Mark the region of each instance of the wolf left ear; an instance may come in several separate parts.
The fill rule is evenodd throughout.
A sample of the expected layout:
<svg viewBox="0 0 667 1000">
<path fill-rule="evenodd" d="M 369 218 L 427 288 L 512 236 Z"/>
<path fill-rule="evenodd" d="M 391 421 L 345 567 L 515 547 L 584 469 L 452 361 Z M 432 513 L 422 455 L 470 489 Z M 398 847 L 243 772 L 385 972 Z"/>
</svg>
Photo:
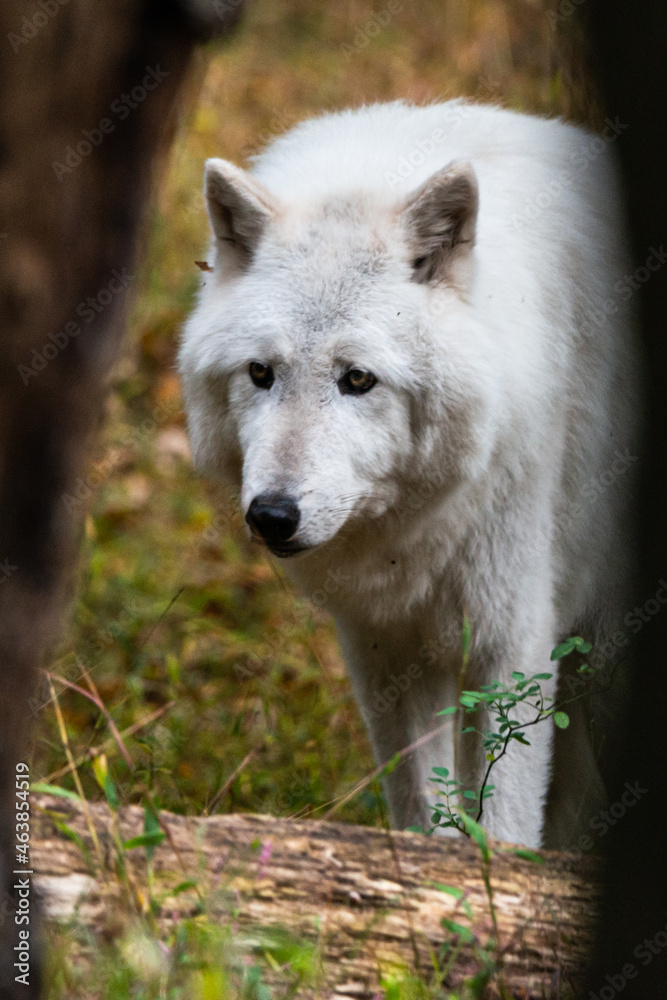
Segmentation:
<svg viewBox="0 0 667 1000">
<path fill-rule="evenodd" d="M 456 255 L 470 251 L 474 244 L 479 199 L 478 186 L 475 174 L 470 164 L 463 162 L 454 162 L 432 175 L 404 204 L 403 213 L 407 224 L 409 245 L 413 256 L 413 280 L 419 283 L 425 283 L 443 276 Z"/>
<path fill-rule="evenodd" d="M 240 264 L 249 260 L 256 248 L 267 225 L 277 212 L 277 202 L 273 195 L 247 172 L 224 160 L 214 158 L 206 161 L 204 191 L 210 223 L 216 239 L 225 244 L 238 255 Z"/>
</svg>

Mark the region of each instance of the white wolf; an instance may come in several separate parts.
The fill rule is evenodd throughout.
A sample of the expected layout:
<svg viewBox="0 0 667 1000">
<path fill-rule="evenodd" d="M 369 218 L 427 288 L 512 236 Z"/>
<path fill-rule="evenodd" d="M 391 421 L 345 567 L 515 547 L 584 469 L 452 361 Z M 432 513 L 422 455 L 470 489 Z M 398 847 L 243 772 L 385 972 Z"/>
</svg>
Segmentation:
<svg viewBox="0 0 667 1000">
<path fill-rule="evenodd" d="M 604 139 L 563 123 L 458 101 L 423 107 L 393 103 L 328 115 L 300 124 L 256 159 L 250 173 L 218 158 L 206 163 L 205 193 L 213 234 L 213 267 L 185 329 L 180 364 L 195 462 L 200 468 L 238 486 L 249 530 L 278 557 L 291 556 L 286 568 L 306 593 L 325 592 L 378 762 L 436 729 L 385 781 L 393 824 L 428 826 L 434 764 L 478 788 L 485 762 L 480 744 L 435 712 L 458 701 L 463 614 L 471 621 L 473 639 L 464 687 L 554 669 L 549 653 L 566 635 L 600 636 L 626 611 L 637 423 L 637 363 L 617 183 L 608 145 L 623 125 L 609 122 Z M 573 722 L 563 739 L 547 721 L 530 730 L 531 747 L 515 746 L 494 768 L 495 793 L 484 808 L 484 824 L 501 839 L 566 847 L 602 802 L 603 786 L 583 716 L 572 708 Z M 556 679 L 543 687 L 554 696 Z"/>
</svg>

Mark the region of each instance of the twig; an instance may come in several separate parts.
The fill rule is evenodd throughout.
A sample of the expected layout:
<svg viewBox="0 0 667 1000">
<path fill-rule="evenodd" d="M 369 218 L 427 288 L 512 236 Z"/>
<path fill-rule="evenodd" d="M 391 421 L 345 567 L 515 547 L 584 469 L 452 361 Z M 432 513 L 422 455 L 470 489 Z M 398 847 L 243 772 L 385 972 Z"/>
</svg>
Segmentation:
<svg viewBox="0 0 667 1000">
<path fill-rule="evenodd" d="M 407 756 L 422 745 L 428 742 L 445 729 L 448 724 L 444 724 L 421 737 L 408 746 L 397 752 L 390 760 L 383 763 L 367 776 L 359 782 L 346 794 L 334 802 L 332 806 L 322 818 L 323 821 L 328 820 L 331 815 L 366 787 L 374 780 L 379 777 L 389 764 L 397 757 L 401 759 Z"/>
<path fill-rule="evenodd" d="M 81 799 L 83 809 L 100 866 L 102 865 L 102 853 L 95 828 L 77 769 L 77 765 L 72 756 L 65 724 L 57 696 L 50 675 L 47 675 L 51 694 L 53 700 L 56 717 L 61 739 L 69 764 L 69 768 L 72 772 L 77 791 Z"/>
<path fill-rule="evenodd" d="M 109 712 L 98 693 L 93 682 L 84 667 L 82 667 L 85 678 L 92 690 L 88 692 L 75 683 L 55 674 L 44 671 L 49 680 L 55 680 L 94 703 L 104 716 L 120 751 L 130 770 L 134 771 L 135 765 Z"/>
<path fill-rule="evenodd" d="M 254 755 L 260 747 L 260 745 L 253 747 L 216 793 L 208 806 L 203 813 L 204 816 L 210 815 L 218 805 L 225 793 L 239 774 Z"/>
<path fill-rule="evenodd" d="M 42 780 L 50 784 L 56 779 L 63 776 L 82 764 L 103 752 L 107 752 L 114 748 L 115 742 L 114 737 L 109 737 L 101 746 L 91 748 L 76 760 L 58 769 Z M 173 700 L 122 731 L 121 737 L 126 737 L 133 734 L 140 729 L 154 721 L 166 712 L 175 706 L 177 701 Z"/>
</svg>

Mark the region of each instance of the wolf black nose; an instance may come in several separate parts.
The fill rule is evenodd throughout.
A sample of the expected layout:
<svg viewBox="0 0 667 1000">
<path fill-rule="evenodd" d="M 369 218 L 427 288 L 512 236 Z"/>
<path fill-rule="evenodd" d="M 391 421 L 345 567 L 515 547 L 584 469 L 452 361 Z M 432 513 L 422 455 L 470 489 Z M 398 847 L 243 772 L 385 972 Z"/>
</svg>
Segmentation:
<svg viewBox="0 0 667 1000">
<path fill-rule="evenodd" d="M 245 519 L 254 533 L 262 538 L 271 545 L 289 540 L 296 530 L 299 521 L 300 513 L 297 505 L 291 497 L 273 496 L 266 495 L 254 498 L 250 505 Z"/>
</svg>

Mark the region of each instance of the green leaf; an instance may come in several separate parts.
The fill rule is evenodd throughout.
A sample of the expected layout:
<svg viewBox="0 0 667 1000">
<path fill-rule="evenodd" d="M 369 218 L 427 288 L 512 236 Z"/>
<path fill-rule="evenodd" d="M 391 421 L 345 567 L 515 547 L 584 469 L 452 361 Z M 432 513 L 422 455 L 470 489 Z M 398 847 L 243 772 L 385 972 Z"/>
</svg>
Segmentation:
<svg viewBox="0 0 667 1000">
<path fill-rule="evenodd" d="M 197 884 L 197 880 L 188 880 L 178 884 L 171 892 L 169 895 L 176 896 L 189 889 L 196 888 Z"/>
<path fill-rule="evenodd" d="M 102 753 L 93 758 L 92 763 L 94 774 L 99 786 L 103 791 L 108 804 L 113 811 L 117 811 L 120 804 L 113 780 L 109 772 L 108 764 L 106 754 Z"/>
<path fill-rule="evenodd" d="M 38 793 L 49 794 L 69 799 L 78 803 L 82 801 L 79 795 L 67 789 L 41 782 L 37 782 L 30 785 L 30 790 Z"/>
<path fill-rule="evenodd" d="M 476 801 L 478 797 L 478 793 L 474 791 L 470 790 L 466 790 L 463 792 L 463 796 L 468 799 L 471 799 Z"/>
<path fill-rule="evenodd" d="M 576 647 L 575 638 L 571 638 L 566 640 L 554 649 L 551 654 L 550 658 L 552 661 L 560 659 L 570 654 Z"/>
<path fill-rule="evenodd" d="M 457 809 L 461 820 L 461 824 L 465 831 L 477 844 L 480 849 L 484 861 L 488 863 L 490 859 L 490 852 L 486 838 L 486 834 L 483 828 L 462 809 Z"/>
<path fill-rule="evenodd" d="M 123 845 L 124 849 L 129 850 L 138 847 L 142 847 L 153 848 L 161 843 L 165 839 L 165 835 L 163 831 L 159 830 L 149 833 L 144 833 L 125 841 Z"/>
<path fill-rule="evenodd" d="M 451 706 L 447 708 L 438 712 L 436 716 L 443 716 L 455 713 L 457 710 L 457 706 Z"/>
<path fill-rule="evenodd" d="M 466 943 L 470 943 L 475 939 L 470 929 L 452 920 L 444 918 L 440 921 L 443 928 L 460 937 L 462 942 Z"/>
<path fill-rule="evenodd" d="M 462 653 L 464 664 L 467 660 L 471 643 L 471 624 L 468 617 L 464 616 L 463 622 L 462 639 Z"/>
<path fill-rule="evenodd" d="M 401 756 L 400 752 L 396 752 L 389 762 L 387 764 L 383 770 L 382 775 L 388 775 L 392 773 L 401 761 Z"/>
<path fill-rule="evenodd" d="M 476 708 L 479 699 L 474 698 L 470 695 L 466 694 L 462 694 L 459 699 L 462 705 L 467 708 Z"/>
<path fill-rule="evenodd" d="M 72 840 L 76 845 L 86 860 L 90 868 L 92 862 L 89 849 L 80 835 L 66 823 L 55 819 L 53 821 L 55 827 L 66 837 Z"/>
<path fill-rule="evenodd" d="M 464 891 L 458 887 L 448 886 L 435 882 L 431 885 L 438 890 L 452 896 L 458 901 L 460 901 L 467 916 L 472 920 L 473 916 L 472 909 L 468 901 L 465 897 Z"/>
<path fill-rule="evenodd" d="M 464 891 L 460 888 L 446 885 L 435 882 L 432 883 L 433 887 L 440 891 L 452 896 L 458 900 L 464 895 Z"/>
<path fill-rule="evenodd" d="M 554 722 L 558 728 L 563 729 L 568 728 L 570 721 L 569 717 L 567 713 L 562 711 L 558 711 L 554 713 Z"/>
<path fill-rule="evenodd" d="M 545 862 L 543 857 L 535 852 L 525 848 L 514 848 L 508 853 L 513 853 L 516 857 L 539 864 L 544 864 Z"/>
<path fill-rule="evenodd" d="M 461 732 L 463 734 L 471 732 L 475 732 L 475 727 L 473 726 L 469 726 L 462 729 Z"/>
<path fill-rule="evenodd" d="M 539 673 L 532 676 L 531 680 L 549 680 L 554 676 L 550 673 Z"/>
<path fill-rule="evenodd" d="M 162 832 L 158 816 L 153 807 L 149 802 L 144 802 L 144 837 L 149 838 L 145 844 L 147 861 L 151 862 L 155 847 L 165 838 L 164 832 Z"/>
<path fill-rule="evenodd" d="M 437 776 L 444 778 L 448 778 L 450 773 L 447 768 L 439 767 L 433 767 L 432 770 Z"/>
<path fill-rule="evenodd" d="M 513 672 L 512 673 L 512 678 L 517 681 L 521 681 L 525 678 L 525 674 L 521 672 L 515 671 Z"/>
</svg>

